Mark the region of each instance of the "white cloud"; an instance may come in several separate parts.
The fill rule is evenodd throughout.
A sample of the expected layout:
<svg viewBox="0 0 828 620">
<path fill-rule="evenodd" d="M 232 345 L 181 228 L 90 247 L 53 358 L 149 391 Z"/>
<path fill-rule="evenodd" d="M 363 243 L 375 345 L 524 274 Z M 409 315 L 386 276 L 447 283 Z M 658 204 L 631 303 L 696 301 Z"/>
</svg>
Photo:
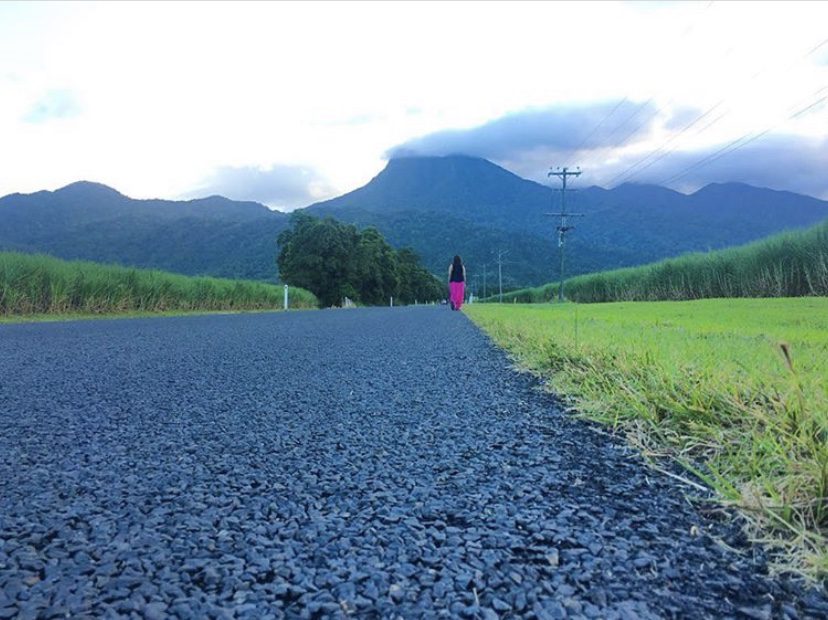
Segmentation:
<svg viewBox="0 0 828 620">
<path fill-rule="evenodd" d="M 53 90 L 44 94 L 29 110 L 25 115 L 23 120 L 30 123 L 40 123 L 52 120 L 62 119 L 74 117 L 80 115 L 81 109 L 74 96 L 70 91 L 60 90 Z"/>
<path fill-rule="evenodd" d="M 187 194 L 187 197 L 202 197 L 217 194 L 234 200 L 253 201 L 262 203 L 272 208 L 287 211 L 308 205 L 330 195 L 332 191 L 325 180 L 312 168 L 295 165 L 276 165 L 266 169 L 251 167 L 221 167 L 212 172 L 203 183 Z"/>
<path fill-rule="evenodd" d="M 827 82 L 828 69 L 817 56 L 803 57 L 825 34 L 827 3 L 524 3 L 0 3 L 0 134 L 8 147 L 0 152 L 0 194 L 56 187 L 81 178 L 100 180 L 130 195 L 172 197 L 193 191 L 215 170 L 223 167 L 262 170 L 285 164 L 306 166 L 319 172 L 331 193 L 345 192 L 375 176 L 389 148 L 435 132 L 473 128 L 522 110 L 617 101 L 651 101 L 667 116 L 680 108 L 706 109 L 721 99 L 730 114 L 682 148 L 701 148 L 768 124 L 793 102 Z M 70 92 L 83 112 L 54 123 L 26 123 L 33 104 L 50 91 Z M 789 129 L 802 136 L 825 136 L 828 126 L 824 119 L 812 118 Z M 656 148 L 665 135 L 656 132 L 617 157 Z M 538 152 L 539 171 L 549 167 Z"/>
</svg>

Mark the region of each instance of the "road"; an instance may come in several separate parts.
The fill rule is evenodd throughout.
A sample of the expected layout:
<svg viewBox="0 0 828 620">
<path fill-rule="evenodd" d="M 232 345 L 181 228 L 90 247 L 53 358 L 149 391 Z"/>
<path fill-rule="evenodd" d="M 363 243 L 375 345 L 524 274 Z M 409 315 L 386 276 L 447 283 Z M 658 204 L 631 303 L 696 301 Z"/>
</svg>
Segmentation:
<svg viewBox="0 0 828 620">
<path fill-rule="evenodd" d="M 513 371 L 508 361 L 464 315 L 441 308 L 419 307 L 9 325 L 0 325 L 0 618 L 114 617 L 179 618 L 384 617 L 535 617 L 539 618 L 808 617 L 826 614 L 825 598 L 791 580 L 767 577 L 765 551 L 746 545 L 738 527 L 687 501 L 687 488 L 649 468 L 620 441 L 570 417 L 531 377 Z"/>
</svg>

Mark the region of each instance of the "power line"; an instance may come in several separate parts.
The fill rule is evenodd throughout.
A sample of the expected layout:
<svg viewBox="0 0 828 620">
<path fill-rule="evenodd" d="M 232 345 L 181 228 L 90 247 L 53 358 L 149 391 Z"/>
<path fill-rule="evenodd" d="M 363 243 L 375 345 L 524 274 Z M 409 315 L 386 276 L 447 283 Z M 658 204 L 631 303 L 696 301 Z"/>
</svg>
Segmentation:
<svg viewBox="0 0 828 620">
<path fill-rule="evenodd" d="M 619 147 L 625 145 L 627 140 L 639 129 L 648 121 L 658 114 L 662 108 L 654 108 L 652 112 L 643 119 L 638 125 L 634 126 L 632 130 L 626 134 L 624 138 L 623 138 Z M 652 102 L 654 97 L 651 97 L 647 102 Z M 673 99 L 668 102 L 672 103 Z"/>
<path fill-rule="evenodd" d="M 625 170 L 613 177 L 609 183 L 610 185 L 614 185 L 617 180 L 631 178 L 650 167 L 668 155 L 675 149 L 664 151 L 668 146 L 680 137 L 704 118 L 710 114 L 724 102 L 721 100 L 696 117 L 689 123 L 678 133 L 665 140 L 659 148 L 636 162 Z M 636 169 L 646 162 L 653 159 L 643 167 L 638 170 Z"/>
<path fill-rule="evenodd" d="M 709 0 L 700 14 L 696 15 L 694 21 L 688 24 L 680 36 L 679 41 L 683 41 L 690 33 L 694 31 L 706 14 L 706 13 L 714 3 L 714 0 Z M 629 138 L 633 135 L 648 121 L 662 111 L 665 106 L 653 109 L 655 110 L 647 116 L 629 132 L 625 134 L 624 138 L 619 145 L 619 148 L 624 145 Z M 629 118 L 619 125 L 607 139 L 607 141 L 625 125 L 636 117 L 647 106 L 656 98 L 653 94 L 649 99 L 639 106 L 639 107 Z M 667 105 L 673 103 L 672 98 Z"/>
<path fill-rule="evenodd" d="M 711 155 L 707 156 L 701 161 L 693 165 L 699 167 L 718 158 L 745 146 L 750 143 L 759 139 L 771 131 L 774 127 L 765 130 L 756 136 L 750 137 L 752 132 L 750 132 L 726 145 Z M 659 154 L 664 148 L 668 144 L 679 137 L 682 133 L 690 128 L 724 102 L 723 99 L 710 109 L 698 117 L 680 132 L 679 136 L 675 136 L 632 166 L 615 177 L 613 181 L 629 172 L 636 166 L 645 162 L 649 158 Z M 668 103 L 661 107 L 654 110 L 646 116 L 626 134 L 619 145 L 619 148 L 625 144 L 629 138 L 647 122 L 672 103 L 676 99 L 672 98 Z M 730 113 L 731 110 L 728 109 L 712 119 L 705 125 L 696 131 L 697 136 L 706 131 Z M 823 102 L 827 97 L 816 100 L 789 117 L 792 119 L 803 114 Z M 828 39 L 825 39 L 809 49 L 806 53 L 802 55 L 803 59 L 808 57 L 827 44 L 828 44 Z M 653 165 L 668 155 L 676 149 L 673 148 L 645 166 L 645 167 L 637 171 L 633 172 L 632 177 Z M 625 120 L 619 127 L 625 124 L 636 117 L 644 107 L 654 99 L 652 96 L 648 101 L 640 105 L 637 111 Z M 766 71 L 771 66 L 768 64 L 761 70 L 753 74 L 748 81 L 751 81 Z M 691 171 L 689 168 L 669 180 L 661 183 L 662 185 L 672 181 L 674 178 L 678 178 Z M 813 93 L 816 95 L 828 89 L 828 85 Z M 611 209 L 605 209 L 590 214 L 592 215 L 613 210 Z M 787 67 L 791 66 L 801 58 L 797 56 Z M 618 131 L 617 126 L 612 135 Z"/>
<path fill-rule="evenodd" d="M 613 177 L 607 185 L 613 185 L 619 179 L 623 178 L 627 181 L 644 171 L 676 150 L 677 146 L 663 153 L 666 147 L 691 127 L 687 126 L 679 134 L 674 136 L 663 143 L 655 150 L 637 161 L 631 166 Z M 810 56 L 828 43 L 828 38 L 812 47 L 804 54 L 793 59 L 785 68 L 789 68 L 797 62 Z M 731 110 L 726 110 L 721 114 L 696 132 L 696 136 L 701 134 L 729 114 Z M 723 99 L 692 122 L 690 126 L 694 125 L 714 109 L 723 103 Z M 772 65 L 766 64 L 764 68 L 750 76 L 747 81 L 752 81 L 767 70 Z M 640 168 L 635 170 L 653 157 L 657 158 Z M 642 123 L 625 137 L 625 140 L 640 127 Z"/>
<path fill-rule="evenodd" d="M 824 96 L 810 105 L 791 116 L 788 120 L 792 120 L 803 114 L 813 108 L 827 100 L 828 96 Z"/>
<path fill-rule="evenodd" d="M 622 148 L 627 142 L 636 132 L 665 108 L 675 100 L 671 99 L 665 106 L 656 108 L 632 129 L 628 132 L 615 148 Z M 604 141 L 606 143 L 622 129 L 626 125 L 639 115 L 641 111 L 645 108 L 655 99 L 655 95 L 653 95 L 639 106 L 634 112 L 618 125 Z M 696 15 L 693 21 L 689 23 L 681 34 L 679 41 L 685 39 L 697 27 L 708 10 L 714 4 L 714 0 L 709 0 L 700 13 Z M 578 153 L 583 145 L 583 142 L 578 148 L 568 153 L 564 161 L 568 160 L 573 156 Z M 590 138 L 615 110 L 615 109 L 605 118 L 599 124 L 590 134 Z M 616 108 L 620 106 L 624 101 L 629 100 L 629 95 L 619 102 Z"/>
<path fill-rule="evenodd" d="M 822 47 L 827 44 L 828 44 L 828 38 L 826 38 L 826 39 L 819 43 L 810 50 L 805 56 L 806 57 L 811 55 L 817 51 Z"/>
<path fill-rule="evenodd" d="M 812 102 L 786 118 L 751 137 L 754 132 L 749 132 L 731 142 L 682 171 L 674 175 L 661 184 L 666 184 L 682 178 L 692 171 L 716 160 L 757 140 L 770 132 L 789 120 L 795 119 L 828 99 L 828 94 Z M 815 92 L 818 94 L 827 89 L 827 86 Z M 797 107 L 802 104 L 797 104 Z"/>
<path fill-rule="evenodd" d="M 664 185 L 674 182 L 682 178 L 691 172 L 733 152 L 763 137 L 787 121 L 792 120 L 802 115 L 822 103 L 828 100 L 828 95 L 825 95 L 810 103 L 782 120 L 754 135 L 753 131 L 749 132 L 730 142 L 713 153 L 705 157 L 659 184 Z M 828 89 L 828 85 L 818 90 L 815 94 L 818 94 Z M 799 103 L 794 107 L 799 107 Z"/>
<path fill-rule="evenodd" d="M 603 141 L 609 145 L 613 137 L 629 122 L 640 114 L 643 109 L 653 101 L 653 96 L 648 100 L 636 107 L 631 115 L 630 115 L 615 128 Z M 628 133 L 625 138 L 629 137 L 632 133 Z M 623 140 L 622 143 L 618 146 L 623 146 Z"/>
<path fill-rule="evenodd" d="M 654 118 L 674 101 L 672 98 L 668 103 L 660 107 L 656 107 L 628 132 L 623 137 L 615 148 L 621 148 L 626 145 L 630 138 L 634 135 L 647 123 Z M 651 97 L 645 104 L 653 101 L 654 97 Z"/>
<path fill-rule="evenodd" d="M 580 151 L 590 138 L 592 138 L 608 119 L 613 116 L 620 106 L 626 102 L 629 99 L 625 96 L 615 105 L 609 113 L 605 115 L 597 125 L 587 134 L 576 148 L 569 151 L 563 159 L 564 161 L 568 160 Z"/>
</svg>

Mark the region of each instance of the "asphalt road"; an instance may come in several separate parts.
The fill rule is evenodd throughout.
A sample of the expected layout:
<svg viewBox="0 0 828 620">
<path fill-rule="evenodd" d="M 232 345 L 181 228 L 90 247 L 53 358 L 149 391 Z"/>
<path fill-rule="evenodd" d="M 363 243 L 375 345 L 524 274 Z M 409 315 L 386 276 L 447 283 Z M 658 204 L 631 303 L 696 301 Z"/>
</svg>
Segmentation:
<svg viewBox="0 0 828 620">
<path fill-rule="evenodd" d="M 14 325 L 0 326 L 0 618 L 115 617 L 414 617 L 455 616 L 489 618 L 817 617 L 828 611 L 824 598 L 791 580 L 767 578 L 764 551 L 746 545 L 737 527 L 704 516 L 675 481 L 649 469 L 617 440 L 572 419 L 527 376 L 512 371 L 506 358 L 460 313 L 424 307 Z"/>
</svg>

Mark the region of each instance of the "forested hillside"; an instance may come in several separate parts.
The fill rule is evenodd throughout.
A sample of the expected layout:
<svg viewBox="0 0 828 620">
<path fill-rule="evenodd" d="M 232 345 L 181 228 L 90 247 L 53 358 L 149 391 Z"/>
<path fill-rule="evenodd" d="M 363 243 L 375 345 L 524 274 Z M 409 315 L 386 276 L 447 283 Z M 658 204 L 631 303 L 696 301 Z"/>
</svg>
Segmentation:
<svg viewBox="0 0 828 620">
<path fill-rule="evenodd" d="M 559 208 L 552 188 L 525 180 L 486 160 L 462 156 L 395 158 L 367 185 L 343 196 L 307 207 L 308 213 L 319 216 L 329 215 L 362 228 L 375 227 L 395 249 L 411 246 L 431 272 L 441 277 L 454 253 L 463 256 L 471 276 L 494 273 L 494 259 L 498 250 L 509 251 L 503 275 L 506 288 L 539 284 L 557 279 L 557 221 L 545 214 Z M 277 236 L 290 225 L 288 215 L 251 202 L 239 202 L 216 196 L 192 201 L 134 200 L 100 184 L 79 182 L 53 192 L 10 195 L 0 199 L 0 249 L 47 253 L 56 256 L 163 269 L 188 274 L 276 281 Z M 806 227 L 828 217 L 828 203 L 811 197 L 737 184 L 716 184 L 688 196 L 657 186 L 626 185 L 610 190 L 588 186 L 573 194 L 569 209 L 583 213 L 568 241 L 568 273 L 574 275 L 643 264 L 684 253 L 739 245 L 787 229 Z"/>
</svg>

